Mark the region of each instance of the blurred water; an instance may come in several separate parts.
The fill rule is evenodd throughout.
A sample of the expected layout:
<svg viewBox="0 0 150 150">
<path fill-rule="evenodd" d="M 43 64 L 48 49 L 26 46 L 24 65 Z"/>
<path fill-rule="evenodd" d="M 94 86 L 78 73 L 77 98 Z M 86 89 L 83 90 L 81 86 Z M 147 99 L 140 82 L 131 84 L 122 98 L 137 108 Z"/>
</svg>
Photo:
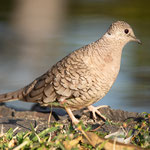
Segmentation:
<svg viewBox="0 0 150 150">
<path fill-rule="evenodd" d="M 73 1 L 67 5 L 69 11 L 64 11 L 63 23 L 60 19 L 54 21 L 59 25 L 55 30 L 51 26 L 52 30 L 42 30 L 42 29 L 43 25 L 41 27 L 40 34 L 34 36 L 35 30 L 32 34 L 24 32 L 24 27 L 18 28 L 21 26 L 15 16 L 15 20 L 11 14 L 18 10 L 9 11 L 11 12 L 4 14 L 0 9 L 1 16 L 5 16 L 10 15 L 7 20 L 1 18 L 0 21 L 0 93 L 12 91 L 20 88 L 26 85 L 43 73 L 56 62 L 72 51 L 84 45 L 94 41 L 101 37 L 113 21 L 120 20 L 125 20 L 131 24 L 138 38 L 142 39 L 143 45 L 139 45 L 135 43 L 130 43 L 126 45 L 123 51 L 121 70 L 119 75 L 115 83 L 109 93 L 101 100 L 94 105 L 109 105 L 113 108 L 139 112 L 150 112 L 150 46 L 150 33 L 149 29 L 150 21 L 149 15 L 150 11 L 147 7 L 147 3 L 144 4 L 140 1 L 131 2 L 127 1 L 123 3 L 122 1 L 93 1 L 83 1 L 81 2 L 77 2 Z M 6 104 L 9 106 L 18 109 L 30 109 L 31 104 L 18 102 L 12 102 Z M 64 9 L 64 5 L 58 9 Z M 41 37 L 42 31 L 44 32 Z M 27 27 L 25 31 L 27 31 Z"/>
</svg>

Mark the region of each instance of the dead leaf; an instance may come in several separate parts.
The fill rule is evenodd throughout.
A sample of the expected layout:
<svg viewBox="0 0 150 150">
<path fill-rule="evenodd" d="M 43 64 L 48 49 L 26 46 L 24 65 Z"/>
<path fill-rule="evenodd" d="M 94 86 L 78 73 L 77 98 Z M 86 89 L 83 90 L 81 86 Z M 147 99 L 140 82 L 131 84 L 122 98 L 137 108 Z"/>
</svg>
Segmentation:
<svg viewBox="0 0 150 150">
<path fill-rule="evenodd" d="M 12 148 L 16 145 L 17 141 L 16 139 L 12 139 L 8 144 L 8 147 L 11 148 Z"/>
<path fill-rule="evenodd" d="M 89 140 L 87 138 L 83 138 L 82 141 L 84 143 L 88 143 L 86 144 L 91 144 L 91 141 L 93 146 L 95 147 L 102 143 L 103 142 L 105 141 L 103 140 L 96 134 L 92 132 L 85 132 L 85 133 L 88 137 L 90 140 L 90 143 L 89 142 Z"/>
<path fill-rule="evenodd" d="M 66 149 L 66 150 L 70 150 L 76 146 L 78 145 L 76 144 L 80 144 L 78 143 L 82 140 L 82 136 L 81 136 L 77 137 L 77 138 L 70 141 L 68 140 L 64 141 L 63 144 Z"/>
</svg>

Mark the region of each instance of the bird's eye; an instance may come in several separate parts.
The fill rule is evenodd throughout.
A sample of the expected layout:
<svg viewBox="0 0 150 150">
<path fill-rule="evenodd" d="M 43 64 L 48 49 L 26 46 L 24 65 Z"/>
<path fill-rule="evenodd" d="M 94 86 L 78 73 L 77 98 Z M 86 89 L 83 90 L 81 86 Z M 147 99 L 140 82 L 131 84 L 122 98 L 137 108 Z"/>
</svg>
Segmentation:
<svg viewBox="0 0 150 150">
<path fill-rule="evenodd" d="M 130 32 L 128 31 L 130 30 L 126 29 L 123 31 L 127 34 Z"/>
</svg>

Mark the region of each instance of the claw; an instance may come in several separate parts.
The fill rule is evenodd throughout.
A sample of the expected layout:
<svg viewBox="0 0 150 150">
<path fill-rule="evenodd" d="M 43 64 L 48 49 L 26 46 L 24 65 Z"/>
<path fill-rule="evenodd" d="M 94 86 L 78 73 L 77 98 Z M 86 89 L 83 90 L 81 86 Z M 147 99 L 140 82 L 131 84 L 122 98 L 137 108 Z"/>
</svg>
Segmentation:
<svg viewBox="0 0 150 150">
<path fill-rule="evenodd" d="M 88 110 L 92 112 L 93 118 L 95 121 L 97 119 L 96 114 L 97 112 L 97 116 L 98 115 L 105 120 L 106 120 L 106 117 L 100 113 L 99 109 L 101 108 L 110 107 L 108 105 L 104 105 L 96 107 L 95 107 L 91 105 L 86 108 L 90 109 Z"/>
</svg>

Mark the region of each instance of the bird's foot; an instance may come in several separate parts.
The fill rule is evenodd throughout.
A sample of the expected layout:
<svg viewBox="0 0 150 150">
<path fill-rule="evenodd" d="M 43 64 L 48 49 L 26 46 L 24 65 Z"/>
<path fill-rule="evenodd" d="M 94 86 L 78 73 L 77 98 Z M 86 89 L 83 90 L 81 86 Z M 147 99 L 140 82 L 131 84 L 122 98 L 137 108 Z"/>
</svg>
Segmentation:
<svg viewBox="0 0 150 150">
<path fill-rule="evenodd" d="M 65 108 L 66 111 L 70 117 L 72 121 L 72 124 L 73 122 L 76 126 L 79 122 L 79 120 L 77 118 L 76 119 L 72 112 L 70 108 Z"/>
<path fill-rule="evenodd" d="M 107 105 L 103 105 L 95 107 L 91 105 L 87 107 L 90 112 L 91 110 L 93 117 L 93 119 L 96 120 L 97 119 L 96 114 L 98 115 L 105 120 L 106 120 L 106 117 L 100 113 L 99 109 L 101 108 L 110 107 Z"/>
</svg>

